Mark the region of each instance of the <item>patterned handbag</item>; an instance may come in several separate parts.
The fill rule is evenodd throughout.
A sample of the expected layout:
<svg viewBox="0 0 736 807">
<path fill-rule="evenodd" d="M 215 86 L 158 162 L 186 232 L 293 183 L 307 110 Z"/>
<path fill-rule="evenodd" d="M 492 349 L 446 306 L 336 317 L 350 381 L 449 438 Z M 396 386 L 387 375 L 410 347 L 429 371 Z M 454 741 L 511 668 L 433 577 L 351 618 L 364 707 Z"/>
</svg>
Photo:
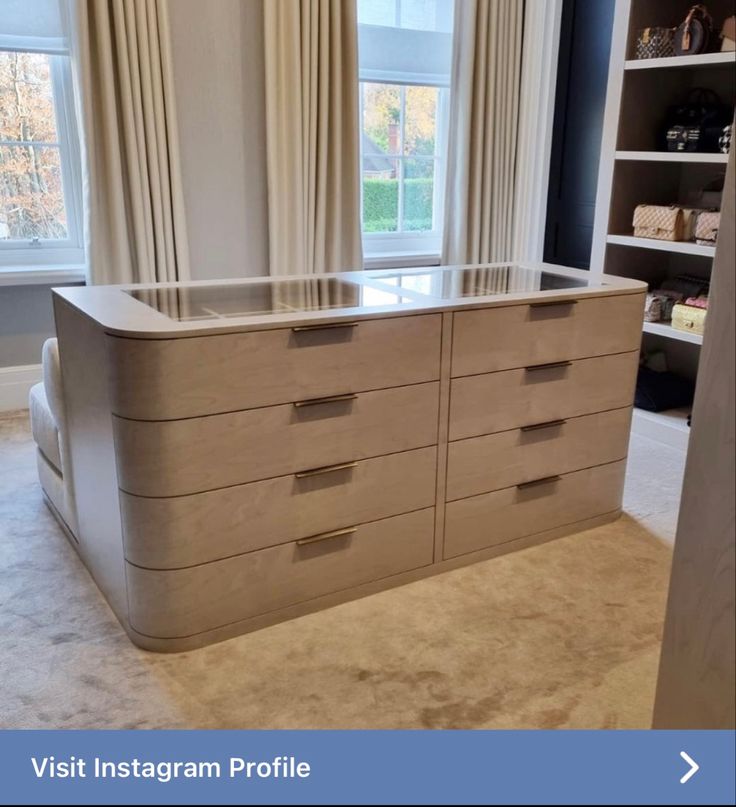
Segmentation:
<svg viewBox="0 0 736 807">
<path fill-rule="evenodd" d="M 719 139 L 719 149 L 721 153 L 727 154 L 730 152 L 732 132 L 732 124 L 727 124 L 723 129 Z"/>
<path fill-rule="evenodd" d="M 661 58 L 675 56 L 674 43 L 674 37 L 675 29 L 663 27 L 647 27 L 639 31 L 637 40 L 635 58 L 640 59 Z"/>
<path fill-rule="evenodd" d="M 674 205 L 670 206 L 641 204 L 636 207 L 633 218 L 634 236 L 639 237 L 671 241 L 678 241 L 683 240 L 684 230 L 684 219 L 682 209 Z"/>
</svg>

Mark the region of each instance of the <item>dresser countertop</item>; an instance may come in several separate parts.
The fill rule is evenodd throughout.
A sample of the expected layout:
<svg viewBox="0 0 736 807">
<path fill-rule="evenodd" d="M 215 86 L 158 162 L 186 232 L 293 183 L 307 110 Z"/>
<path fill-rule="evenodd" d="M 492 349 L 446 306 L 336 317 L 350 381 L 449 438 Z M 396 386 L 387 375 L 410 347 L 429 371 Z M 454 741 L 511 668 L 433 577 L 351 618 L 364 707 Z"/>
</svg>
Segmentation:
<svg viewBox="0 0 736 807">
<path fill-rule="evenodd" d="M 348 320 L 380 318 L 448 311 L 627 294 L 643 294 L 647 288 L 644 282 L 607 275 L 603 277 L 581 270 L 547 264 L 521 263 L 377 270 L 302 276 L 267 277 L 176 283 L 53 288 L 54 298 L 79 310 L 112 335 L 158 339 L 344 322 Z"/>
</svg>

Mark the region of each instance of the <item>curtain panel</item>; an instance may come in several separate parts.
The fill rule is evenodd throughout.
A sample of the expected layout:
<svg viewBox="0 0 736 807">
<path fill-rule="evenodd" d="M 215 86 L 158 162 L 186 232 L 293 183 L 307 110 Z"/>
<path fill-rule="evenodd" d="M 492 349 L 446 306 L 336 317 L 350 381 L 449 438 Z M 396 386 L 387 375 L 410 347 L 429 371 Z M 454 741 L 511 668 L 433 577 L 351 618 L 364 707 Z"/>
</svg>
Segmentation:
<svg viewBox="0 0 736 807">
<path fill-rule="evenodd" d="M 519 119 L 524 4 L 518 0 L 456 0 L 449 144 L 442 264 L 482 263 L 512 260 L 514 251 L 514 223 L 517 143 Z"/>
<path fill-rule="evenodd" d="M 189 265 L 170 52 L 170 41 L 166 0 L 71 0 L 71 48 L 81 120 L 84 178 L 86 251 L 90 283 L 164 282 L 189 279 Z"/>
<path fill-rule="evenodd" d="M 270 273 L 274 275 L 341 271 L 362 268 L 360 193 L 357 30 L 356 0 L 264 0 L 268 198 Z"/>
</svg>

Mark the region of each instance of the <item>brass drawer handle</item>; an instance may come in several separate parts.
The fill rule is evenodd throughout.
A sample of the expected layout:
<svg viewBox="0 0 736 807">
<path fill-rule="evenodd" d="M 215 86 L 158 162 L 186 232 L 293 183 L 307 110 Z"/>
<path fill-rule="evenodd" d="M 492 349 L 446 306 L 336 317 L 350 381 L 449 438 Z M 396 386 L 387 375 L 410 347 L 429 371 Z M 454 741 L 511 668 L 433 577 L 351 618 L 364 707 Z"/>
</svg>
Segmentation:
<svg viewBox="0 0 736 807">
<path fill-rule="evenodd" d="M 292 327 L 292 331 L 296 333 L 332 329 L 337 329 L 356 328 L 360 324 L 357 322 L 336 322 L 338 323 L 317 324 Z"/>
<path fill-rule="evenodd" d="M 559 419 L 550 421 L 522 426 L 520 430 L 523 432 L 527 432 L 562 426 L 567 422 L 566 419 Z"/>
<path fill-rule="evenodd" d="M 577 304 L 579 300 L 574 299 L 570 300 L 554 300 L 534 302 L 529 304 L 531 308 L 539 308 L 557 306 L 571 306 Z"/>
<path fill-rule="evenodd" d="M 349 393 L 347 394 L 337 395 L 299 401 L 293 403 L 294 407 L 299 408 L 323 404 L 348 401 L 350 400 L 357 399 L 358 395 L 355 393 Z"/>
<path fill-rule="evenodd" d="M 528 366 L 524 369 L 528 372 L 549 369 L 560 368 L 570 366 L 572 365 L 572 361 L 563 361 L 540 364 L 536 365 Z"/>
<path fill-rule="evenodd" d="M 351 527 L 322 533 L 295 541 L 297 546 L 303 546 L 327 540 L 345 536 L 356 533 L 357 531 L 357 527 Z"/>
<path fill-rule="evenodd" d="M 295 478 L 300 479 L 307 478 L 323 474 L 350 469 L 357 467 L 358 461 L 351 462 L 321 467 L 299 472 L 294 473 Z"/>
<path fill-rule="evenodd" d="M 554 482 L 559 481 L 562 476 L 556 475 L 546 477 L 518 484 L 516 485 L 517 489 L 522 490 L 529 488 Z"/>
</svg>

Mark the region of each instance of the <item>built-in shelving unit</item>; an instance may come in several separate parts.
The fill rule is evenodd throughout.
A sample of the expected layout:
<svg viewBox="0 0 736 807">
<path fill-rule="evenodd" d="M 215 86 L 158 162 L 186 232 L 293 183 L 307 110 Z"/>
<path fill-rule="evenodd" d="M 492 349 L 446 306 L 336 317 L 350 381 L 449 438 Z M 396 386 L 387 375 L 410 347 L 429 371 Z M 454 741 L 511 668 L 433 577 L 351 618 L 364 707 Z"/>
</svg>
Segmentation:
<svg viewBox="0 0 736 807">
<path fill-rule="evenodd" d="M 696 333 L 675 329 L 669 323 L 663 322 L 643 322 L 643 332 L 654 334 L 661 336 L 694 344 L 701 345 L 703 340 L 702 336 Z"/>
<path fill-rule="evenodd" d="M 728 160 L 728 154 L 713 153 L 677 152 L 635 151 L 617 151 L 615 155 L 617 160 L 641 161 L 650 162 L 661 162 L 687 164 L 703 163 L 708 164 L 727 164 Z"/>
<path fill-rule="evenodd" d="M 736 52 L 719 52 L 688 56 L 680 56 L 652 59 L 627 59 L 624 64 L 624 70 L 646 70 L 681 69 L 695 69 L 723 65 L 736 65 Z"/>
<path fill-rule="evenodd" d="M 607 237 L 607 243 L 620 245 L 687 255 L 693 255 L 705 257 L 712 259 L 715 254 L 715 247 L 689 242 L 668 241 L 637 237 L 632 235 L 610 234 Z"/>
<path fill-rule="evenodd" d="M 663 149 L 662 135 L 668 107 L 685 101 L 691 89 L 704 87 L 715 91 L 724 103 L 733 105 L 736 91 L 736 52 L 719 52 L 690 56 L 640 60 L 635 58 L 638 31 L 648 26 L 679 26 L 693 3 L 689 0 L 616 0 L 616 5 L 596 211 L 591 271 L 645 280 L 653 289 L 669 278 L 685 274 L 708 280 L 717 248 L 692 242 L 674 242 L 634 237 L 632 222 L 637 204 L 679 204 L 690 207 L 715 207 L 721 201 L 712 189 L 723 182 L 729 155 L 717 153 L 669 152 Z M 663 350 L 670 370 L 695 380 L 702 336 L 673 328 L 670 322 L 642 323 L 644 349 Z M 686 409 L 659 413 L 635 411 L 633 430 L 679 447 L 686 447 L 689 430 Z M 708 7 L 718 31 L 724 19 L 734 12 L 731 0 L 710 0 Z M 710 196 L 701 196 L 704 189 L 710 188 Z"/>
</svg>

